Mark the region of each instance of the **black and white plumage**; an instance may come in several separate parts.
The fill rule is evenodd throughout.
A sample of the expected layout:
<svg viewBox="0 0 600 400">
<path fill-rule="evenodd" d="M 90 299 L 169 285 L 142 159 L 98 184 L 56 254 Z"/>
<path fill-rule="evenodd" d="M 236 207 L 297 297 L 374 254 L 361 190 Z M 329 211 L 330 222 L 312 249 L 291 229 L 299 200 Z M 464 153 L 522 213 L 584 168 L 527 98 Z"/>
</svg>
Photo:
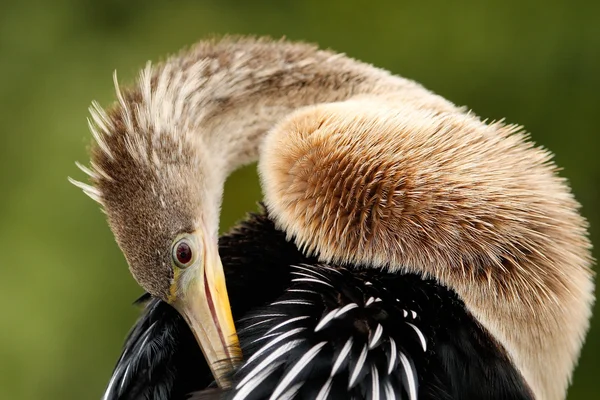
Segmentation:
<svg viewBox="0 0 600 400">
<path fill-rule="evenodd" d="M 240 341 L 246 360 L 233 376 L 233 389 L 225 392 L 215 388 L 204 390 L 213 380 L 187 324 L 173 308 L 157 299 L 149 299 L 144 314 L 130 334 L 105 396 L 107 400 L 144 398 L 153 399 L 184 399 L 189 392 L 196 391 L 195 398 L 261 399 L 433 399 L 532 399 L 531 395 L 522 378 L 503 350 L 465 309 L 464 304 L 454 293 L 433 280 L 428 280 L 413 274 L 400 274 L 360 268 L 323 265 L 298 253 L 265 215 L 257 215 L 242 223 L 237 230 L 221 239 L 220 250 L 227 278 Z"/>
</svg>

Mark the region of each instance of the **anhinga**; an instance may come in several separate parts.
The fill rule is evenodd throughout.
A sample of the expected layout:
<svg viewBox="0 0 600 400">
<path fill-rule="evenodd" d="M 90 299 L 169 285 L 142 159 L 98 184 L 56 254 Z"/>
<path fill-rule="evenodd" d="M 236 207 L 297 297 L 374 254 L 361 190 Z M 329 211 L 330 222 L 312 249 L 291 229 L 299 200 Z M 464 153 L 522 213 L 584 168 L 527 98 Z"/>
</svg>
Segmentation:
<svg viewBox="0 0 600 400">
<path fill-rule="evenodd" d="M 590 249 L 586 224 L 564 179 L 558 177 L 550 153 L 533 145 L 518 127 L 485 122 L 411 81 L 341 55 L 297 42 L 229 38 L 203 42 L 157 66 L 147 65 L 135 86 L 117 91 L 118 102 L 105 111 L 94 102 L 90 126 L 96 140 L 90 168 L 83 167 L 93 184 L 75 183 L 103 206 L 110 226 L 136 280 L 149 293 L 145 313 L 130 334 L 104 398 L 175 398 L 209 387 L 213 375 L 218 387 L 197 393 L 198 397 L 264 398 L 553 399 L 564 398 L 589 322 L 593 293 Z M 248 219 L 216 245 L 223 184 L 233 169 L 258 159 L 266 211 Z"/>
</svg>

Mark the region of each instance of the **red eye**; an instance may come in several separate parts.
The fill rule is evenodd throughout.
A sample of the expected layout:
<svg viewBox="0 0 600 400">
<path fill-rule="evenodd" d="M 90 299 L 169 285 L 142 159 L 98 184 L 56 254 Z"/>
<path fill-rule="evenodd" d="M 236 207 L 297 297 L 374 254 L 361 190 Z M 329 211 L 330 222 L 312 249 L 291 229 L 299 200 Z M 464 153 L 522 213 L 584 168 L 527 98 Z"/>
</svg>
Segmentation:
<svg viewBox="0 0 600 400">
<path fill-rule="evenodd" d="M 192 248 L 189 242 L 185 239 L 181 239 L 181 240 L 177 242 L 174 248 L 174 260 L 177 265 L 182 268 L 189 266 L 189 265 L 193 259 L 193 253 Z"/>
</svg>

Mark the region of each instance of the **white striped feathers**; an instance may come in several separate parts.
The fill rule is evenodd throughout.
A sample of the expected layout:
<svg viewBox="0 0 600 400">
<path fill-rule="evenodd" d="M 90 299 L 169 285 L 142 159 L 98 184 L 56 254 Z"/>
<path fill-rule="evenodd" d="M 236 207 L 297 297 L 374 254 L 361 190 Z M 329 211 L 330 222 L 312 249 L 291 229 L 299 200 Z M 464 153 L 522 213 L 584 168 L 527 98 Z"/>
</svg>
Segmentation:
<svg viewBox="0 0 600 400">
<path fill-rule="evenodd" d="M 252 399 L 313 398 L 321 400 L 341 398 L 398 399 L 416 400 L 419 386 L 418 372 L 414 359 L 423 359 L 427 351 L 427 337 L 419 327 L 420 320 L 416 311 L 403 308 L 403 303 L 387 292 L 380 282 L 350 278 L 355 275 L 323 265 L 317 266 L 299 265 L 292 268 L 291 286 L 283 296 L 243 319 L 239 333 L 247 359 L 243 366 L 236 373 L 232 398 L 236 400 Z"/>
</svg>

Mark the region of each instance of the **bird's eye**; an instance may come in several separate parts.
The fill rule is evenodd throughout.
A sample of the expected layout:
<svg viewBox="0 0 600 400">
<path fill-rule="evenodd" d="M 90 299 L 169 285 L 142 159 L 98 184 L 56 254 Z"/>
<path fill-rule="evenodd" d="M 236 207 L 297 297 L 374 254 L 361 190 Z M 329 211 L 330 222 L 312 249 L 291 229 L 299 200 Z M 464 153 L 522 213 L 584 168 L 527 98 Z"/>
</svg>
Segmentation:
<svg viewBox="0 0 600 400">
<path fill-rule="evenodd" d="M 183 239 L 178 240 L 173 247 L 173 260 L 176 265 L 181 268 L 185 268 L 191 265 L 195 259 L 194 250 L 193 251 L 194 246 L 190 240 L 186 238 L 181 238 Z"/>
</svg>

